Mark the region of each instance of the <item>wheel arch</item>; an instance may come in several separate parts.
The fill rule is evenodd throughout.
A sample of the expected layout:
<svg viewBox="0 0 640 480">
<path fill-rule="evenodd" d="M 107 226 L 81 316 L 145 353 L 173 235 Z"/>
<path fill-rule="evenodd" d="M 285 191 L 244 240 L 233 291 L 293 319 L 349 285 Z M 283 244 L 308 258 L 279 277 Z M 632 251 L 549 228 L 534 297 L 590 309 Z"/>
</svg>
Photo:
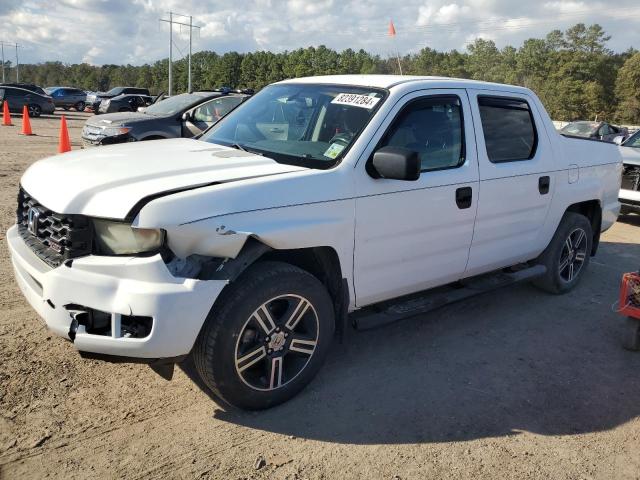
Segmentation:
<svg viewBox="0 0 640 480">
<path fill-rule="evenodd" d="M 214 268 L 202 270 L 198 278 L 205 280 L 227 280 L 229 284 L 238 281 L 242 281 L 242 274 L 254 264 L 266 261 L 276 261 L 292 265 L 306 271 L 318 279 L 326 288 L 332 300 L 336 321 L 336 333 L 341 340 L 346 330 L 350 297 L 348 280 L 344 276 L 337 251 L 332 246 L 320 246 L 292 249 L 275 249 L 265 244 L 253 237 L 249 237 L 236 257 L 213 262 Z"/>
<path fill-rule="evenodd" d="M 601 232 L 602 214 L 602 206 L 600 201 L 596 199 L 574 203 L 567 208 L 565 212 L 572 212 L 580 214 L 586 217 L 590 221 L 593 235 L 592 243 L 591 256 L 594 256 L 597 252 L 599 244 Z"/>
<path fill-rule="evenodd" d="M 273 249 L 268 247 L 251 263 L 245 265 L 244 270 L 254 263 L 262 261 L 278 261 L 290 264 L 308 272 L 317 278 L 327 289 L 333 303 L 336 322 L 336 333 L 342 339 L 346 329 L 348 319 L 349 291 L 348 279 L 344 278 L 337 250 L 330 246 L 317 246 L 297 249 Z M 248 245 L 245 245 L 238 258 L 243 257 Z M 251 242 L 246 242 L 250 245 L 247 249 L 251 249 Z"/>
</svg>

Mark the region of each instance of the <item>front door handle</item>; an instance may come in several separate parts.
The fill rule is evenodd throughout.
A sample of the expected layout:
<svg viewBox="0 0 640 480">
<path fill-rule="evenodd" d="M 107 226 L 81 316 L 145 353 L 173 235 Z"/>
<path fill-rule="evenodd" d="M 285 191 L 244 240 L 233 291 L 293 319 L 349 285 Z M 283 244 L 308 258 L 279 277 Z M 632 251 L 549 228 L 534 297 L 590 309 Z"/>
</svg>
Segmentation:
<svg viewBox="0 0 640 480">
<path fill-rule="evenodd" d="M 538 189 L 539 187 L 539 192 L 541 195 L 545 195 L 549 192 L 550 184 L 550 177 L 548 176 L 543 176 L 539 178 Z"/>
<path fill-rule="evenodd" d="M 459 209 L 466 209 L 471 207 L 472 201 L 472 187 L 461 187 L 456 190 L 456 203 Z"/>
</svg>

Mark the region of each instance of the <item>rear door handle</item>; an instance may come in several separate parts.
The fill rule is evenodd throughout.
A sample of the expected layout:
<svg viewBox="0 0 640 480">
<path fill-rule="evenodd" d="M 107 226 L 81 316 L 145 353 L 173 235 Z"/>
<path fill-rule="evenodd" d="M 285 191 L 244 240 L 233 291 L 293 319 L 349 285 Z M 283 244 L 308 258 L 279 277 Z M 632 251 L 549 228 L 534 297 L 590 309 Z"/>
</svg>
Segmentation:
<svg viewBox="0 0 640 480">
<path fill-rule="evenodd" d="M 547 194 L 549 192 L 550 184 L 550 177 L 548 176 L 543 176 L 539 178 L 538 189 L 539 187 L 539 193 L 543 195 Z"/>
<path fill-rule="evenodd" d="M 457 189 L 456 190 L 456 203 L 459 209 L 466 209 L 471 207 L 472 201 L 472 187 L 462 187 Z"/>
</svg>

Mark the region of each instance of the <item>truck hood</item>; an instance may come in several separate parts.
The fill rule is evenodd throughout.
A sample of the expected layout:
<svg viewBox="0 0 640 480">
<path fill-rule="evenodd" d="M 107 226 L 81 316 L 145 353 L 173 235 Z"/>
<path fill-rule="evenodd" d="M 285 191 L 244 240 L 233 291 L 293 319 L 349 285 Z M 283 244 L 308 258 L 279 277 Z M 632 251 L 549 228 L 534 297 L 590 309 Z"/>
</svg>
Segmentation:
<svg viewBox="0 0 640 480">
<path fill-rule="evenodd" d="M 201 186 L 306 170 L 302 167 L 280 164 L 269 158 L 219 145 L 191 139 L 170 139 L 130 143 L 69 152 L 36 162 L 26 171 L 21 180 L 22 187 L 42 205 L 58 213 L 81 214 L 96 217 L 119 219 L 127 219 L 131 211 L 141 200 Z"/>
</svg>

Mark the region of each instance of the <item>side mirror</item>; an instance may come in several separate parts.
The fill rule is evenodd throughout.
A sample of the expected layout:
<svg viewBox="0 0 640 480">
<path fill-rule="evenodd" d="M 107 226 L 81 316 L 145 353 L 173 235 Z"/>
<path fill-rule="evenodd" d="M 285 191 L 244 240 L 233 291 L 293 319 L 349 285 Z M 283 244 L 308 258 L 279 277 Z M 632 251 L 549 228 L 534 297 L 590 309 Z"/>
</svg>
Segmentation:
<svg viewBox="0 0 640 480">
<path fill-rule="evenodd" d="M 181 117 L 183 121 L 187 121 L 191 120 L 191 112 L 187 111 L 189 112 L 184 112 Z"/>
<path fill-rule="evenodd" d="M 623 142 L 625 137 L 623 136 L 617 136 L 613 139 L 613 143 L 618 144 L 616 145 L 621 145 Z"/>
<path fill-rule="evenodd" d="M 420 177 L 421 165 L 419 157 L 417 152 L 404 148 L 399 147 L 385 146 L 376 151 L 373 156 L 372 167 L 375 174 L 381 178 L 410 181 L 415 181 Z"/>
</svg>

